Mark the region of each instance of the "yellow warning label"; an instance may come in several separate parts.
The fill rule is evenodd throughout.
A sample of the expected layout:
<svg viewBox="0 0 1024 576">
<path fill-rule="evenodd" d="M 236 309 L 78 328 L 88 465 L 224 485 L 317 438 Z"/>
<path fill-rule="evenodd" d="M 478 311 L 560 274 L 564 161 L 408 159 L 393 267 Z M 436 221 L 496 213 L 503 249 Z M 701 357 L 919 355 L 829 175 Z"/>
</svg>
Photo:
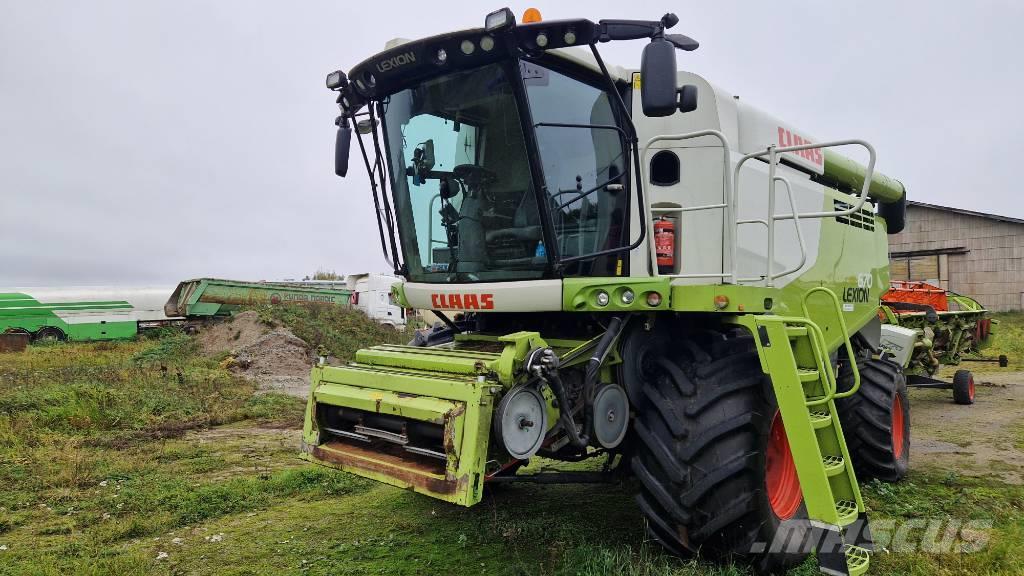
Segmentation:
<svg viewBox="0 0 1024 576">
<path fill-rule="evenodd" d="M 641 87 L 641 76 L 638 72 L 633 75 L 633 89 L 638 91 Z"/>
</svg>

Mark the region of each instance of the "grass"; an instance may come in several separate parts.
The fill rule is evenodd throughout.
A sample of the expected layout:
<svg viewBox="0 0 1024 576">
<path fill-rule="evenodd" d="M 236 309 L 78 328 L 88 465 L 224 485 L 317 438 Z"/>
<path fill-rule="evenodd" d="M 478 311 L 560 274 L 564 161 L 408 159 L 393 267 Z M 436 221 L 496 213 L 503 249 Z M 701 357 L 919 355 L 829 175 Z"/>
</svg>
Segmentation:
<svg viewBox="0 0 1024 576">
<path fill-rule="evenodd" d="M 750 574 L 746 567 L 672 558 L 646 539 L 630 486 L 508 486 L 488 493 L 480 505 L 466 509 L 306 463 L 297 457 L 302 400 L 271 394 L 255 394 L 254 384 L 233 376 L 214 359 L 200 356 L 190 338 L 169 331 L 141 341 L 34 347 L 22 354 L 0 355 L 0 574 L 217 574 L 240 575 L 270 574 L 353 575 L 378 574 L 470 574 L 578 576 L 737 576 Z M 992 543 L 975 554 L 938 555 L 919 551 L 882 551 L 873 558 L 873 575 L 971 575 L 1024 573 L 1024 487 L 959 476 L 954 471 L 916 471 L 902 484 L 869 483 L 863 489 L 878 530 L 885 531 L 887 522 L 950 517 L 993 521 Z M 403 342 L 407 335 L 369 324 L 366 319 L 324 310 L 260 310 L 267 321 L 286 324 L 299 336 L 343 358 L 370 342 Z M 791 572 L 790 576 L 817 574 L 813 559 Z"/>
<path fill-rule="evenodd" d="M 357 350 L 370 344 L 407 344 L 414 336 L 412 328 L 399 330 L 370 321 L 362 311 L 325 304 L 312 304 L 304 306 L 282 306 L 264 305 L 255 307 L 261 320 L 267 324 L 287 326 L 297 336 L 325 355 L 329 355 L 341 360 L 350 360 Z"/>
</svg>

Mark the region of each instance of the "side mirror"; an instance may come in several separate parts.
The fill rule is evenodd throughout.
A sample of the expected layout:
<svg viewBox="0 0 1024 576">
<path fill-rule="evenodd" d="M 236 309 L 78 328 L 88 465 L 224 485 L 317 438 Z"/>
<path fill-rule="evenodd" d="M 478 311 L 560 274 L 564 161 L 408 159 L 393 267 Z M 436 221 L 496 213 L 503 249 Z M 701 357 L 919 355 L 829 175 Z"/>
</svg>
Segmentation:
<svg viewBox="0 0 1024 576">
<path fill-rule="evenodd" d="M 691 112 L 697 109 L 698 103 L 698 90 L 697 86 L 688 84 L 683 86 L 679 91 L 679 102 L 678 107 L 680 112 L 684 113 Z"/>
<path fill-rule="evenodd" d="M 351 126 L 348 119 L 343 116 L 338 116 L 335 122 L 338 128 L 336 136 L 335 155 L 335 171 L 336 175 L 343 178 L 347 175 L 352 132 Z"/>
<path fill-rule="evenodd" d="M 659 117 L 670 116 L 677 110 L 678 102 L 676 79 L 677 74 L 675 48 L 672 43 L 662 38 L 658 38 L 651 41 L 643 50 L 641 66 L 641 96 L 642 108 L 645 115 L 651 117 Z"/>
</svg>

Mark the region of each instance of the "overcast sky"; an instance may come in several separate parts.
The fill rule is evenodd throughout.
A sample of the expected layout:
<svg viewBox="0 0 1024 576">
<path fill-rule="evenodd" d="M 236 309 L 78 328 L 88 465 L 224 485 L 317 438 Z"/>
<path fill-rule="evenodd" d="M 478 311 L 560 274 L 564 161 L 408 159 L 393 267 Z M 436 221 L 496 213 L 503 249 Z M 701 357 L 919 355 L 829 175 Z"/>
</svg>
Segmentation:
<svg viewBox="0 0 1024 576">
<path fill-rule="evenodd" d="M 351 67 L 395 37 L 417 38 L 482 24 L 485 13 L 501 6 L 477 2 L 403 2 L 111 1 L 0 0 L 0 285 L 151 284 L 202 276 L 259 279 L 300 277 L 320 267 L 345 272 L 384 270 L 367 182 L 355 160 L 347 180 L 333 176 L 334 98 L 323 86 L 326 72 Z M 1024 218 L 1024 196 L 1018 186 L 1024 130 L 1019 102 L 1022 85 L 1020 35 L 1024 4 L 1010 1 L 936 2 L 728 2 L 591 2 L 537 2 L 511 6 L 518 15 L 528 6 L 539 7 L 545 18 L 657 18 L 670 9 L 681 17 L 676 29 L 701 41 L 698 52 L 680 55 L 678 63 L 822 140 L 861 136 L 877 146 L 880 170 L 905 182 L 911 199 Z M 642 41 L 602 46 L 607 61 L 637 68 Z"/>
</svg>

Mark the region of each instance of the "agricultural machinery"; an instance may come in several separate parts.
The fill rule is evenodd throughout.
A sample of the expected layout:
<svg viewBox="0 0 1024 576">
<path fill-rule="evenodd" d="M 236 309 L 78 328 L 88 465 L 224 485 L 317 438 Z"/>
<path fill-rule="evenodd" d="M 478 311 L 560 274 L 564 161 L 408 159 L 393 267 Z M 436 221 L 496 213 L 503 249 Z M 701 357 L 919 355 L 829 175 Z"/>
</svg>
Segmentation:
<svg viewBox="0 0 1024 576">
<path fill-rule="evenodd" d="M 676 71 L 676 53 L 698 48 L 693 38 L 668 32 L 679 20 L 671 13 L 658 20 L 541 20 L 534 10 L 520 23 L 504 8 L 486 16 L 484 27 L 412 41 L 394 40 L 381 53 L 326 78 L 340 105 L 334 171 L 345 177 L 354 138 L 370 183 L 384 255 L 405 282 L 393 289 L 402 306 L 432 310 L 445 322 L 408 346 L 384 345 L 360 350 L 350 364 L 314 366 L 303 437 L 304 458 L 465 507 L 479 503 L 488 484 L 628 478 L 649 534 L 673 554 L 746 559 L 760 572 L 779 571 L 800 562 L 812 551 L 827 574 L 863 574 L 873 546 L 858 479 L 897 480 L 906 473 L 909 455 L 909 406 L 902 368 L 880 352 L 879 296 L 889 284 L 887 236 L 904 225 L 906 195 L 902 184 L 874 171 L 875 151 L 864 139 L 821 142 L 692 73 Z M 646 40 L 639 71 L 605 64 L 598 45 L 627 40 Z M 592 472 L 533 472 L 524 466 L 532 457 L 574 462 L 599 456 L 609 460 Z M 863 150 L 864 165 L 837 153 L 838 148 Z"/>
<path fill-rule="evenodd" d="M 933 377 L 942 365 L 958 366 L 964 361 L 998 362 L 1002 368 L 1008 365 L 1008 357 L 989 358 L 979 357 L 980 353 L 992 343 L 994 320 L 988 317 L 988 311 L 976 300 L 924 282 L 893 281 L 890 290 L 883 295 L 879 316 L 883 320 L 881 346 L 904 370 L 909 386 L 915 387 L 952 390 L 954 401 L 958 404 L 973 404 L 975 399 L 975 386 L 973 373 L 965 369 L 956 370 L 952 383 Z"/>
</svg>

